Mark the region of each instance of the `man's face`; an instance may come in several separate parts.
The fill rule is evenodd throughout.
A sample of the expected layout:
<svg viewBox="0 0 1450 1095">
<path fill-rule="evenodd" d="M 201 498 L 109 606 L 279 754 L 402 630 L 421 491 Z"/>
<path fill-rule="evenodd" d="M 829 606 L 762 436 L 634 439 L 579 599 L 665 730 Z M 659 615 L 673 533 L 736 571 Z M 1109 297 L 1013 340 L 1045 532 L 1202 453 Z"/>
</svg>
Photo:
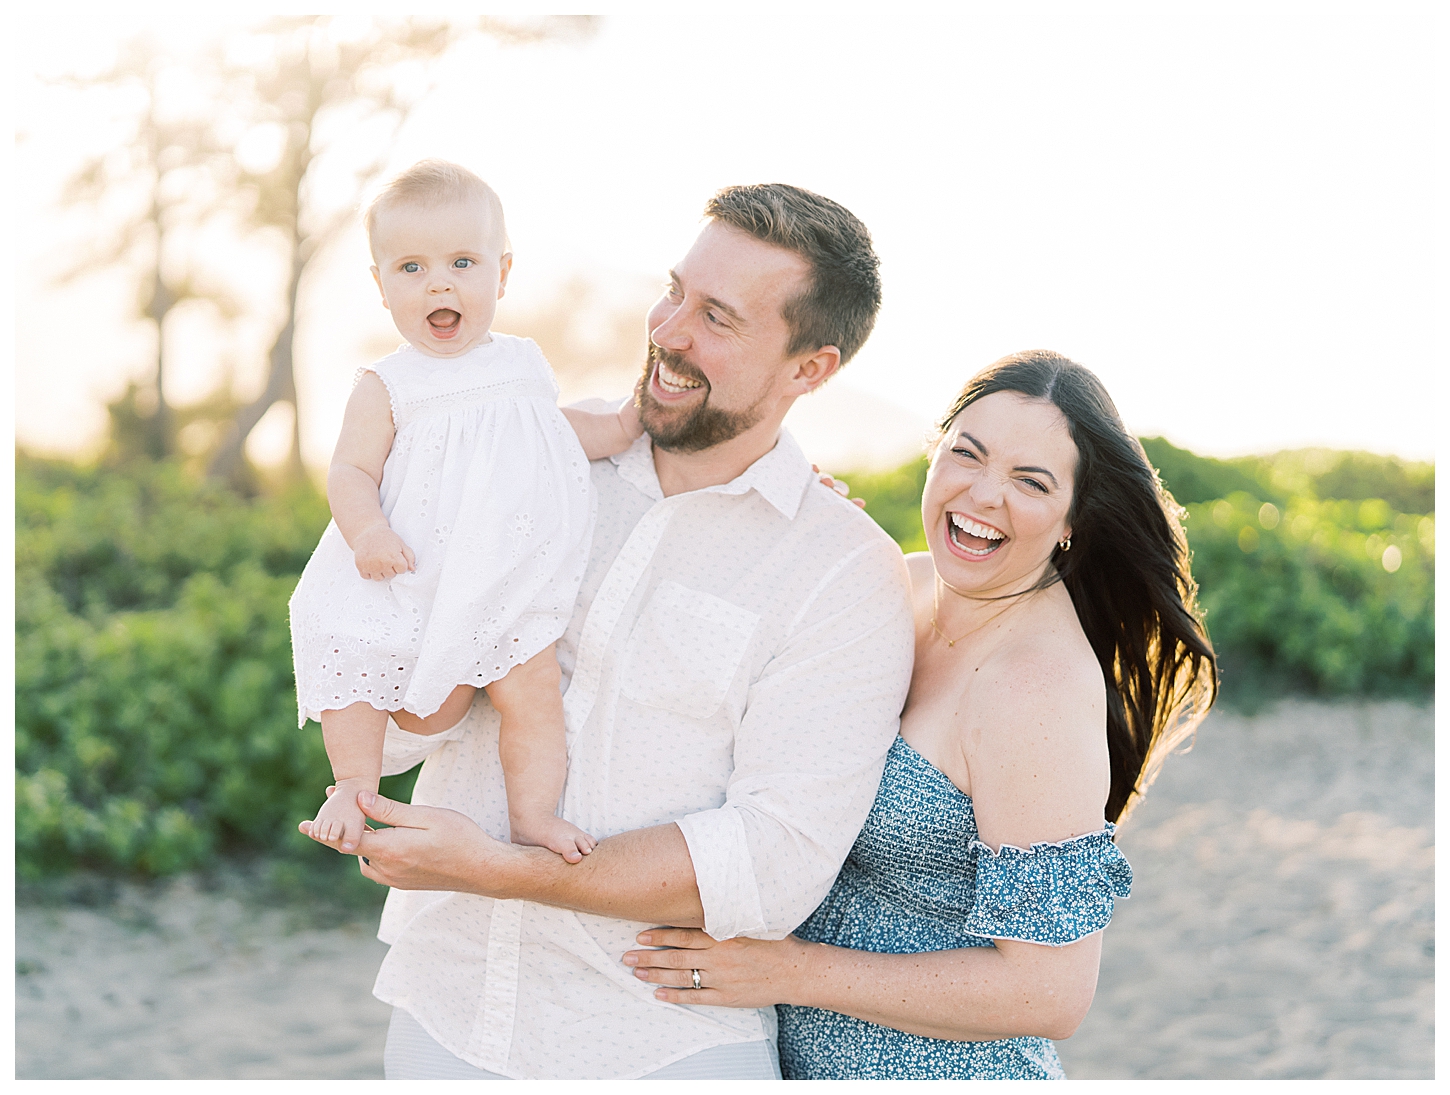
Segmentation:
<svg viewBox="0 0 1450 1095">
<path fill-rule="evenodd" d="M 795 370 L 785 356 L 790 334 L 781 310 L 805 289 L 810 270 L 804 259 L 721 222 L 709 222 L 683 260 L 671 271 L 669 287 L 648 314 L 649 344 L 644 370 L 635 390 L 642 423 L 656 445 L 668 451 L 697 452 L 728 441 L 754 426 L 776 409 Z"/>
</svg>

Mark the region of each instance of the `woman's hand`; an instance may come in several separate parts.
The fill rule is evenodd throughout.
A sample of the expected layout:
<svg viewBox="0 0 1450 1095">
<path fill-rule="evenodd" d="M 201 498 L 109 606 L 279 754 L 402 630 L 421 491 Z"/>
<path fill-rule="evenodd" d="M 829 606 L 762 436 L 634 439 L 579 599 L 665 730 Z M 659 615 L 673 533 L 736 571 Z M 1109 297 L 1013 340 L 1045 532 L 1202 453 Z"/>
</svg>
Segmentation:
<svg viewBox="0 0 1450 1095">
<path fill-rule="evenodd" d="M 634 967 L 637 978 L 661 986 L 653 993 L 658 1000 L 679 1004 L 755 1008 L 793 1002 L 796 986 L 803 980 L 810 945 L 793 936 L 775 942 L 741 937 L 718 942 L 701 930 L 681 928 L 655 928 L 639 934 L 637 940 L 641 945 L 668 948 L 660 950 L 639 950 L 627 952 L 622 959 L 625 965 Z M 692 974 L 698 970 L 701 988 L 694 988 Z"/>
<path fill-rule="evenodd" d="M 817 473 L 821 484 L 847 498 L 857 506 L 864 509 L 866 504 L 863 498 L 850 498 L 848 484 L 834 479 L 831 475 L 821 472 L 818 465 L 812 464 L 813 471 Z"/>
</svg>

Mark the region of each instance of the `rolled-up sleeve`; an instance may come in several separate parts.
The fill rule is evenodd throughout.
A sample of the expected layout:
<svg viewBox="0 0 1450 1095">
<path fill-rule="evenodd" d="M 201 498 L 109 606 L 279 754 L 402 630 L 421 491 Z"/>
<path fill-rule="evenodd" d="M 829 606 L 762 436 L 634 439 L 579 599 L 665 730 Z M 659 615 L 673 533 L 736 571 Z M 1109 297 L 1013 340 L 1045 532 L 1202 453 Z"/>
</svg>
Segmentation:
<svg viewBox="0 0 1450 1095">
<path fill-rule="evenodd" d="M 825 574 L 789 629 L 786 639 L 749 689 L 747 707 L 735 739 L 734 768 L 722 807 L 688 815 L 677 822 L 688 845 L 705 914 L 705 931 L 717 940 L 742 935 L 780 939 L 804 921 L 826 895 L 872 805 L 910 682 L 914 637 L 908 578 L 899 549 L 882 535 L 864 543 Z"/>
</svg>

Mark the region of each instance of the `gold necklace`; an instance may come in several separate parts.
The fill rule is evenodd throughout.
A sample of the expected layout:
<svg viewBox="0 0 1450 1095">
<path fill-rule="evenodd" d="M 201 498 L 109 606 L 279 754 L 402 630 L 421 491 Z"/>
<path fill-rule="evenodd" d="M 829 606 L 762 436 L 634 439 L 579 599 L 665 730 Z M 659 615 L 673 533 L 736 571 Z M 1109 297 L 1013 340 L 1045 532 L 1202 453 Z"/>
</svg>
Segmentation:
<svg viewBox="0 0 1450 1095">
<path fill-rule="evenodd" d="M 954 647 L 955 643 L 963 640 L 1003 616 L 1012 607 L 1019 602 L 1015 600 L 1000 612 L 970 629 L 955 639 L 950 638 L 937 626 L 937 619 L 939 612 L 939 598 L 940 584 L 944 584 L 938 575 L 934 581 L 933 596 L 933 615 L 931 619 L 931 625 L 934 632 L 947 643 L 949 649 Z"/>
</svg>

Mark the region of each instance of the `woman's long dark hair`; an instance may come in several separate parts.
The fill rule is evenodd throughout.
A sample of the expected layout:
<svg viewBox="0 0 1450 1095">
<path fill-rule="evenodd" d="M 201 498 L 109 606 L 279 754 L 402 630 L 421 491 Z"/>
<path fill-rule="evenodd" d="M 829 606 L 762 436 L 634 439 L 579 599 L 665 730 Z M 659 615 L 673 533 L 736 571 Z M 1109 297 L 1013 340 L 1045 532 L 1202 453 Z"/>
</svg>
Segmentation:
<svg viewBox="0 0 1450 1095">
<path fill-rule="evenodd" d="M 1060 580 L 1069 592 L 1081 626 L 1102 667 L 1107 693 L 1107 734 L 1112 784 L 1104 811 L 1107 820 L 1123 821 L 1157 775 L 1165 757 L 1192 732 L 1218 694 L 1215 655 L 1199 615 L 1179 507 L 1162 485 L 1138 441 L 1126 430 L 1108 393 L 1093 372 L 1054 352 L 1038 349 L 1003 357 L 970 380 L 939 425 L 944 432 L 964 408 L 995 392 L 1012 392 L 1053 403 L 1066 418 L 1079 455 L 1069 519 L 1070 549 L 1054 548 L 1051 569 L 1038 588 Z"/>
</svg>

